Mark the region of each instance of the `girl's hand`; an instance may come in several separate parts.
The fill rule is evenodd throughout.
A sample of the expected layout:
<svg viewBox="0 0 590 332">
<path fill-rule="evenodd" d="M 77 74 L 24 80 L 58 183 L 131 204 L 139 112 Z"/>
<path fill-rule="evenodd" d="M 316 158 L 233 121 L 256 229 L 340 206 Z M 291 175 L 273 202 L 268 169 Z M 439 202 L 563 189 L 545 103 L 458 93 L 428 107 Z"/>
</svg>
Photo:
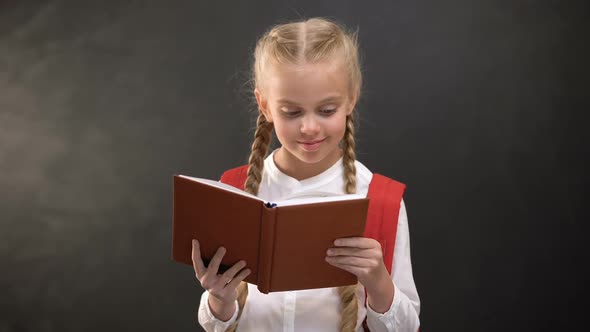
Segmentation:
<svg viewBox="0 0 590 332">
<path fill-rule="evenodd" d="M 334 266 L 347 271 L 357 276 L 359 282 L 366 288 L 367 292 L 368 302 L 375 311 L 383 313 L 387 311 L 393 301 L 393 296 L 394 290 L 393 283 L 383 261 L 382 248 L 379 242 L 370 238 L 354 237 L 337 239 L 334 243 L 336 247 L 328 249 L 326 259 L 327 262 Z"/>
<path fill-rule="evenodd" d="M 206 268 L 201 257 L 199 244 L 197 240 L 192 240 L 192 258 L 194 270 L 197 278 L 203 288 L 209 292 L 209 305 L 212 312 L 218 319 L 227 321 L 232 317 L 235 310 L 235 301 L 238 297 L 237 290 L 237 286 L 251 273 L 251 269 L 244 269 L 246 262 L 242 260 L 238 262 L 222 274 L 218 273 L 219 266 L 226 252 L 226 248 L 220 247 L 217 251 Z"/>
<path fill-rule="evenodd" d="M 337 247 L 328 249 L 327 254 L 326 261 L 332 265 L 345 270 L 357 276 L 358 280 L 365 288 L 369 289 L 376 288 L 378 282 L 385 276 L 389 275 L 383 261 L 382 249 L 379 242 L 370 238 L 355 237 L 338 239 L 334 243 Z"/>
</svg>

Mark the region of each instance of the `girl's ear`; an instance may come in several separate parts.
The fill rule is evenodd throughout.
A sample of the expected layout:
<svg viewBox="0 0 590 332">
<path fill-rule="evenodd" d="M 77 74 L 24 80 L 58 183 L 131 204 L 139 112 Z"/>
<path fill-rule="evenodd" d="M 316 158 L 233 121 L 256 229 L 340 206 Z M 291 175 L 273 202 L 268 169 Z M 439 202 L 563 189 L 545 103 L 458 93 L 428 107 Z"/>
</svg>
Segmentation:
<svg viewBox="0 0 590 332">
<path fill-rule="evenodd" d="M 272 117 L 271 113 L 268 109 L 268 104 L 267 100 L 263 97 L 260 91 L 257 87 L 254 91 L 259 110 L 264 116 L 265 117 L 267 122 L 272 123 Z"/>
<path fill-rule="evenodd" d="M 355 108 L 357 99 L 356 95 L 354 95 L 350 97 L 349 109 L 348 110 L 347 115 L 351 115 Z"/>
</svg>

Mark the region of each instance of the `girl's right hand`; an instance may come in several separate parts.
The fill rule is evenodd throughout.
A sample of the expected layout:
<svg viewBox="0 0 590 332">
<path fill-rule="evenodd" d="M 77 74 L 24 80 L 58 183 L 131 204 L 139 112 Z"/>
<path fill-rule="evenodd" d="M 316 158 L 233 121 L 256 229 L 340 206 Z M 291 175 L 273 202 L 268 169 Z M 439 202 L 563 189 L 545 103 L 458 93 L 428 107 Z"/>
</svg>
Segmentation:
<svg viewBox="0 0 590 332">
<path fill-rule="evenodd" d="M 209 292 L 209 305 L 212 312 L 219 320 L 228 320 L 232 317 L 235 310 L 235 302 L 238 296 L 237 289 L 238 285 L 251 273 L 251 269 L 244 269 L 246 262 L 242 260 L 238 262 L 222 274 L 218 273 L 219 266 L 226 251 L 225 247 L 220 247 L 216 252 L 206 268 L 201 257 L 199 244 L 197 240 L 192 239 L 192 260 L 195 273 L 202 287 Z"/>
</svg>

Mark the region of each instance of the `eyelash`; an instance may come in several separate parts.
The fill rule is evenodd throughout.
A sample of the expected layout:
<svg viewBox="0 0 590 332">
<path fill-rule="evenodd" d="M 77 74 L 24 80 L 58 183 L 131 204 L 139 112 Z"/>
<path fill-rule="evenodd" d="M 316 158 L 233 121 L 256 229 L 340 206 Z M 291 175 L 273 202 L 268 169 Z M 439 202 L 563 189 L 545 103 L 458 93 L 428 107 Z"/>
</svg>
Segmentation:
<svg viewBox="0 0 590 332">
<path fill-rule="evenodd" d="M 320 114 L 324 115 L 325 116 L 331 115 L 332 114 L 336 112 L 336 111 L 335 107 L 334 109 L 324 109 L 320 110 Z"/>
<path fill-rule="evenodd" d="M 319 114 L 322 116 L 326 117 L 331 115 L 335 113 L 336 111 L 336 109 L 334 108 L 332 109 L 323 109 L 319 110 Z M 289 118 L 294 118 L 301 114 L 301 111 L 293 111 L 291 112 L 283 112 L 284 115 Z"/>
</svg>

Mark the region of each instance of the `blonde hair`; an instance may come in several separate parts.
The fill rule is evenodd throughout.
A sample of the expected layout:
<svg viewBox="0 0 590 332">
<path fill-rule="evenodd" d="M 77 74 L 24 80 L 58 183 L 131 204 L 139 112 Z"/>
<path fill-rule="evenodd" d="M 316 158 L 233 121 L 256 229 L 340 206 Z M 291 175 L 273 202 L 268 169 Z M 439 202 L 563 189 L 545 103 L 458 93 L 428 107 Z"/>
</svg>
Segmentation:
<svg viewBox="0 0 590 332">
<path fill-rule="evenodd" d="M 362 82 L 358 49 L 357 34 L 346 31 L 343 27 L 332 21 L 322 18 L 313 18 L 308 20 L 278 25 L 273 27 L 259 39 L 254 54 L 254 62 L 252 67 L 254 83 L 254 87 L 260 89 L 267 69 L 269 65 L 314 63 L 325 60 L 342 59 L 348 74 L 350 87 L 350 95 L 359 98 Z M 267 155 L 271 141 L 273 125 L 267 121 L 263 115 L 259 112 L 250 156 L 245 191 L 257 195 L 262 176 L 264 159 Z M 356 193 L 355 141 L 354 110 L 346 119 L 346 128 L 342 142 L 345 188 L 346 193 Z M 338 289 L 341 300 L 341 312 L 340 331 L 355 331 L 358 315 L 358 305 L 356 295 L 356 285 L 342 287 Z M 237 287 L 239 308 L 238 319 L 226 330 L 231 332 L 235 331 L 245 304 L 248 293 L 247 283 L 243 282 Z"/>
</svg>

